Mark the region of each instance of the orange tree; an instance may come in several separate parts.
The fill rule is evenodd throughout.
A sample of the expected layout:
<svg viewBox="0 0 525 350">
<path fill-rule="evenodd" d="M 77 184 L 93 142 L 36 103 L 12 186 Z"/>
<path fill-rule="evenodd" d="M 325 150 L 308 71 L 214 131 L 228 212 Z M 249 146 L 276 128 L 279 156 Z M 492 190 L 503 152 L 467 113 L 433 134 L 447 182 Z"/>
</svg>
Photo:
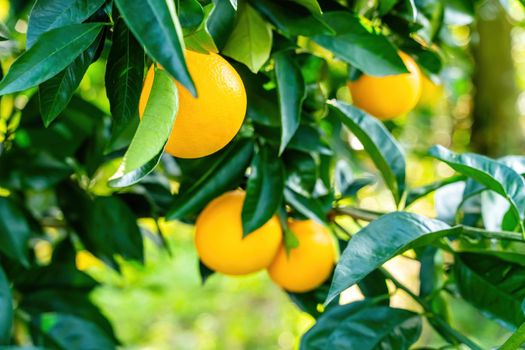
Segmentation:
<svg viewBox="0 0 525 350">
<path fill-rule="evenodd" d="M 525 295 L 524 235 L 525 203 L 524 158 L 517 156 L 494 159 L 471 153 L 459 154 L 441 146 L 433 146 L 427 154 L 454 169 L 457 174 L 419 188 L 408 187 L 405 152 L 391 132 L 402 127 L 395 121 L 384 121 L 409 112 L 419 100 L 421 85 L 438 76 L 445 58 L 460 50 L 444 38 L 447 25 L 471 21 L 476 3 L 466 0 L 443 1 L 227 0 L 41 0 L 10 2 L 10 16 L 0 28 L 2 55 L 0 146 L 0 344 L 10 348 L 30 344 L 43 349 L 112 349 L 120 344 L 109 323 L 87 297 L 98 282 L 75 267 L 76 251 L 84 249 L 118 271 L 117 257 L 143 262 L 143 239 L 136 218 L 163 218 L 196 224 L 196 243 L 203 280 L 212 273 L 243 274 L 267 268 L 271 277 L 298 306 L 317 320 L 301 341 L 301 349 L 407 349 L 420 338 L 423 319 L 452 347 L 482 348 L 449 324 L 443 293 L 462 298 L 514 333 L 501 349 L 516 349 L 525 339 L 523 302 Z M 75 92 L 90 65 L 96 61 L 105 64 L 105 87 L 111 115 Z M 421 263 L 420 290 L 416 295 L 381 266 L 388 260 L 409 250 Z M 361 208 L 357 192 L 378 180 L 391 194 L 393 213 L 375 212 Z M 389 306 L 388 279 L 421 306 L 421 313 Z M 436 199 L 436 219 L 414 213 L 410 206 L 433 191 L 447 191 Z M 357 283 L 366 299 L 340 305 L 340 294 Z M 52 249 L 51 259 L 42 259 L 37 249 L 43 241 Z M 349 134 L 363 146 L 353 150 L 346 141 Z M 377 177 L 367 176 L 368 163 L 374 163 Z M 350 217 L 357 225 L 341 225 L 341 217 Z M 107 164 L 119 164 L 110 178 Z M 447 254 L 447 265 L 434 257 Z"/>
</svg>

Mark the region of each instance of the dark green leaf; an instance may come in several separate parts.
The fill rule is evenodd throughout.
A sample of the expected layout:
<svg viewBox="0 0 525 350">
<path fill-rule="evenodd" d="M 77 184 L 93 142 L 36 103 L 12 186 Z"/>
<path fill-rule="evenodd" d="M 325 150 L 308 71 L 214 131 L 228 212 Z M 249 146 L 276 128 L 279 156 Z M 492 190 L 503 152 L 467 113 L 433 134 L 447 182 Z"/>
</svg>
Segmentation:
<svg viewBox="0 0 525 350">
<path fill-rule="evenodd" d="M 246 65 L 252 72 L 257 73 L 268 59 L 270 55 L 272 43 L 272 32 L 270 27 L 252 7 L 245 3 L 239 10 L 235 26 L 224 47 L 223 52 L 226 55 Z"/>
<path fill-rule="evenodd" d="M 185 42 L 188 49 L 203 53 L 213 52 L 218 53 L 219 51 L 215 43 L 214 39 L 207 26 L 207 24 L 210 19 L 214 4 L 209 4 L 203 8 L 205 18 L 195 30 L 184 37 Z"/>
<path fill-rule="evenodd" d="M 254 7 L 287 36 L 293 36 L 300 35 L 311 36 L 319 34 L 323 34 L 330 35 L 334 33 L 328 24 L 323 20 L 321 16 L 312 16 L 310 12 L 304 7 L 300 5 L 291 3 L 284 4 L 282 1 L 264 0 L 252 0 L 251 3 Z"/>
<path fill-rule="evenodd" d="M 386 37 L 379 33 L 373 33 L 367 30 L 361 23 L 358 17 L 349 12 L 330 12 L 323 15 L 324 19 L 329 23 L 336 32 L 336 35 L 321 35 L 317 33 L 312 38 L 316 43 L 333 52 L 336 56 L 360 70 L 368 74 L 379 76 L 406 73 L 407 70 L 397 52 L 396 48 L 390 43 Z"/>
<path fill-rule="evenodd" d="M 308 153 L 287 150 L 283 156 L 283 161 L 286 167 L 286 185 L 298 193 L 308 196 L 314 191 L 318 176 L 318 171 L 315 159 Z"/>
<path fill-rule="evenodd" d="M 521 230 L 525 235 L 525 227 L 523 223 L 525 219 L 525 179 L 515 171 L 501 163 L 481 155 L 473 154 L 457 154 L 441 146 L 434 146 L 429 152 L 434 157 L 446 163 L 455 170 L 469 177 L 506 198 L 512 206 L 514 214 L 519 218 Z"/>
<path fill-rule="evenodd" d="M 278 52 L 274 57 L 275 70 L 279 100 L 281 121 L 281 141 L 279 151 L 281 155 L 290 140 L 291 140 L 300 124 L 301 111 L 301 107 L 306 95 L 305 83 L 300 69 L 291 56 L 286 52 Z"/>
<path fill-rule="evenodd" d="M 0 313 L 0 345 L 9 344 L 11 336 L 13 316 L 13 304 L 12 295 L 10 287 L 10 283 L 7 278 L 5 274 L 1 265 L 0 266 L 0 310 L 2 310 Z"/>
<path fill-rule="evenodd" d="M 113 31 L 112 44 L 107 63 L 105 76 L 106 92 L 110 103 L 110 107 L 113 120 L 112 125 L 112 140 L 115 140 L 126 130 L 133 119 L 138 119 L 138 108 L 141 91 L 144 72 L 144 51 L 142 47 L 136 40 L 129 30 L 120 16 L 116 21 Z"/>
<path fill-rule="evenodd" d="M 416 188 L 410 189 L 408 192 L 405 204 L 408 205 L 407 206 L 431 193 L 436 191 L 441 188 L 450 184 L 466 180 L 464 176 L 454 176 L 452 177 L 446 178 L 427 185 Z"/>
<path fill-rule="evenodd" d="M 287 148 L 301 151 L 306 152 L 311 152 L 318 153 L 326 155 L 330 155 L 334 152 L 321 140 L 321 136 L 318 128 L 305 124 L 301 124 L 297 129 L 294 135 L 288 144 Z"/>
<path fill-rule="evenodd" d="M 213 0 L 213 7 L 206 22 L 206 28 L 213 38 L 216 46 L 220 49 L 224 48 L 228 38 L 235 25 L 236 9 L 232 6 L 230 2 L 221 0 Z"/>
<path fill-rule="evenodd" d="M 46 127 L 63 111 L 71 99 L 75 91 L 78 87 L 89 66 L 92 62 L 99 48 L 101 36 L 97 39 L 90 47 L 79 56 L 64 70 L 52 78 L 46 81 L 39 86 L 39 103 L 43 121 Z"/>
<path fill-rule="evenodd" d="M 385 277 L 380 270 L 376 269 L 362 279 L 358 284 L 359 288 L 364 296 L 367 298 L 376 298 L 387 297 L 381 302 L 377 302 L 387 306 L 389 305 L 389 292 Z"/>
<path fill-rule="evenodd" d="M 0 251 L 4 253 L 5 255 L 14 259 L 25 265 L 28 265 L 28 242 L 32 234 L 32 231 L 29 223 L 21 208 L 12 200 L 8 197 L 0 197 Z"/>
<path fill-rule="evenodd" d="M 245 236 L 259 228 L 272 218 L 277 211 L 281 204 L 284 187 L 284 168 L 281 160 L 267 147 L 260 147 L 254 157 L 251 166 L 251 173 L 248 180 L 246 191 L 246 196 L 243 205 L 242 214 L 243 236 Z"/>
<path fill-rule="evenodd" d="M 203 264 L 201 260 L 199 260 L 199 272 L 201 279 L 201 283 L 204 285 L 208 278 L 216 272 L 212 270 L 205 265 Z"/>
<path fill-rule="evenodd" d="M 152 0 L 136 1 L 132 0 L 115 0 L 116 5 L 131 31 L 140 43 L 144 46 L 147 53 L 195 96 L 197 93 L 194 84 L 187 68 L 183 52 L 183 46 L 182 31 L 175 11 L 173 2 L 169 2 Z"/>
<path fill-rule="evenodd" d="M 488 255 L 480 254 L 469 254 L 465 253 L 456 255 L 454 267 L 454 273 L 456 280 L 457 286 L 463 298 L 471 303 L 489 317 L 498 320 L 510 329 L 514 329 L 525 322 L 525 317 L 521 309 L 522 302 L 525 298 L 525 267 L 520 265 L 510 263 Z"/>
<path fill-rule="evenodd" d="M 289 1 L 295 2 L 303 6 L 309 10 L 312 14 L 321 14 L 322 12 L 321 8 L 317 0 L 291 0 Z"/>
<path fill-rule="evenodd" d="M 383 216 L 371 223 L 353 236 L 342 254 L 339 262 L 336 267 L 330 292 L 326 303 L 328 303 L 345 290 L 361 280 L 367 275 L 393 257 L 409 249 L 422 245 L 428 244 L 437 239 L 455 233 L 455 229 L 441 221 L 431 219 L 415 214 L 403 212 L 395 212 Z"/>
<path fill-rule="evenodd" d="M 66 315 L 72 315 L 93 323 L 106 333 L 106 335 L 117 341 L 113 332 L 112 326 L 97 307 L 89 300 L 89 295 L 84 292 L 86 291 L 78 290 L 41 289 L 43 290 L 31 291 L 24 295 L 19 306 L 25 311 L 33 315 L 49 312 L 57 312 Z"/>
<path fill-rule="evenodd" d="M 44 313 L 32 318 L 31 325 L 34 331 L 45 335 L 45 341 L 40 345 L 49 346 L 53 346 L 54 349 L 62 350 L 81 349 L 98 349 L 111 350 L 116 348 L 116 343 L 97 326 L 91 322 L 75 316 L 58 313 Z"/>
<path fill-rule="evenodd" d="M 14 61 L 6 75 L 0 83 L 0 95 L 21 91 L 37 85 L 49 79 L 57 74 L 70 64 L 95 41 L 102 28 L 103 24 L 99 23 L 87 23 L 83 24 L 76 24 L 55 29 L 43 34 L 38 42 Z"/>
<path fill-rule="evenodd" d="M 188 188 L 176 196 L 166 216 L 169 220 L 180 219 L 199 212 L 209 201 L 228 190 L 236 188 L 239 184 L 245 173 L 247 167 L 252 157 L 253 149 L 253 142 L 246 140 L 242 140 L 228 147 L 213 164 L 208 164 L 208 170 Z"/>
<path fill-rule="evenodd" d="M 288 293 L 290 298 L 302 311 L 306 312 L 317 319 L 323 313 L 319 310 L 322 310 L 322 305 L 326 297 L 329 290 L 330 284 L 330 278 L 325 283 L 316 289 L 312 291 L 304 293 Z"/>
<path fill-rule="evenodd" d="M 345 124 L 360 141 L 376 166 L 381 172 L 386 184 L 391 191 L 397 204 L 400 203 L 405 187 L 405 162 L 404 153 L 399 145 L 383 124 L 373 117 L 353 106 L 336 100 L 330 100 L 329 104 L 336 112 L 337 117 Z"/>
<path fill-rule="evenodd" d="M 90 208 L 88 227 L 91 233 L 91 237 L 98 240 L 100 245 L 106 244 L 110 247 L 109 251 L 115 254 L 119 254 L 127 259 L 131 259 L 143 262 L 143 245 L 142 236 L 133 213 L 127 205 L 116 197 L 97 197 Z"/>
<path fill-rule="evenodd" d="M 311 197 L 306 197 L 288 188 L 285 188 L 284 195 L 287 203 L 288 203 L 296 210 L 301 214 L 305 216 L 310 219 L 314 220 L 321 224 L 326 225 L 327 223 L 326 213 L 324 209 L 322 204 L 319 199 Z"/>
<path fill-rule="evenodd" d="M 29 18 L 26 41 L 26 46 L 29 50 L 42 34 L 56 28 L 63 27 L 72 24 L 77 24 L 82 22 L 95 12 L 99 8 L 103 5 L 104 0 L 37 0 L 32 9 Z"/>
<path fill-rule="evenodd" d="M 305 334 L 301 340 L 300 350 L 322 350 L 331 349 L 350 350 L 354 349 L 365 350 L 387 349 L 408 350 L 418 339 L 421 333 L 422 323 L 419 315 L 411 311 L 383 306 L 371 305 L 371 302 L 363 301 L 344 305 L 338 305 L 328 309 L 318 320 L 316 324 Z"/>
<path fill-rule="evenodd" d="M 110 180 L 109 185 L 115 187 L 124 187 L 129 186 L 139 181 L 153 170 L 158 163 L 165 145 L 170 135 L 171 131 L 178 109 L 178 94 L 176 85 L 171 77 L 163 69 L 155 69 L 153 85 L 139 126 L 117 172 L 113 176 Z"/>
<path fill-rule="evenodd" d="M 181 25 L 184 31 L 191 32 L 198 28 L 204 19 L 204 12 L 203 8 L 197 0 L 179 0 L 178 17 Z"/>
</svg>

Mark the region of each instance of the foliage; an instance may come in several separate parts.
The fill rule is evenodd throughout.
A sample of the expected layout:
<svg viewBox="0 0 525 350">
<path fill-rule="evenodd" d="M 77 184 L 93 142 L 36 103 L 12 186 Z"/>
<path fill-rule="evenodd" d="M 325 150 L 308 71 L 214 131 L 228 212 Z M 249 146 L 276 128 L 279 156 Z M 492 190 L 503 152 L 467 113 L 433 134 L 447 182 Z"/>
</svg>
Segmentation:
<svg viewBox="0 0 525 350">
<path fill-rule="evenodd" d="M 99 283 L 76 267 L 76 251 L 85 250 L 119 272 L 121 259 L 143 263 L 145 232 L 137 223 L 138 218 L 167 219 L 192 223 L 208 201 L 234 188 L 246 189 L 247 197 L 242 211 L 244 235 L 249 235 L 276 213 L 282 218 L 309 218 L 330 227 L 342 252 L 331 281 L 311 292 L 290 295 L 292 301 L 318 320 L 301 341 L 301 349 L 353 348 L 353 344 L 369 349 L 408 349 L 419 339 L 424 318 L 448 345 L 482 348 L 448 322 L 443 294 L 464 299 L 514 333 L 508 344 L 523 343 L 525 204 L 524 156 L 496 159 L 468 153 L 457 154 L 440 145 L 430 149 L 427 155 L 452 167 L 459 174 L 418 188 L 407 183 L 407 151 L 394 135 L 400 124 L 382 122 L 351 105 L 344 83 L 362 74 L 382 76 L 407 72 L 397 50 L 411 54 L 427 77 L 437 78 L 449 51 L 459 50 L 445 38 L 447 26 L 472 22 L 476 4 L 466 0 L 432 1 L 238 0 L 181 0 L 153 1 L 37 0 L 12 2 L 5 36 L 2 28 L 2 65 L 0 87 L 0 267 L 0 345 L 60 349 L 112 349 L 121 345 L 109 321 L 87 296 Z M 248 107 L 245 123 L 236 138 L 225 149 L 201 159 L 178 159 L 162 153 L 178 107 L 176 88 L 170 74 L 194 95 L 198 95 L 184 60 L 184 49 L 218 52 L 228 57 L 242 78 L 247 91 Z M 390 259 L 406 253 L 421 262 L 421 291 L 416 295 L 381 266 Z M 109 110 L 103 96 L 90 99 L 76 92 L 91 64 L 105 66 L 105 84 Z M 387 214 L 364 209 L 356 195 L 361 189 L 374 190 L 390 190 L 391 208 L 398 210 Z M 431 193 L 451 187 L 457 200 L 436 201 L 437 219 L 414 213 L 406 208 Z M 160 65 L 142 121 L 138 121 L 138 102 L 144 70 L 152 62 Z M 419 313 L 391 306 L 385 279 L 410 295 L 423 311 Z M 339 303 L 341 292 L 357 284 L 366 300 L 347 304 Z M 19 19 L 28 20 L 27 37 L 13 31 Z M 293 232 L 284 231 L 287 248 L 294 248 Z M 371 182 L 368 163 L 374 164 L 378 174 Z M 363 151 L 349 145 L 347 138 L 356 138 Z M 169 247 L 160 233 L 154 236 L 167 251 Z M 434 262 L 444 255 L 450 257 L 448 265 Z M 51 251 L 50 257 L 42 257 L 42 246 Z M 204 278 L 214 273 L 201 269 Z M 341 225 L 350 217 L 354 225 Z M 496 206 L 505 210 L 487 210 Z"/>
</svg>

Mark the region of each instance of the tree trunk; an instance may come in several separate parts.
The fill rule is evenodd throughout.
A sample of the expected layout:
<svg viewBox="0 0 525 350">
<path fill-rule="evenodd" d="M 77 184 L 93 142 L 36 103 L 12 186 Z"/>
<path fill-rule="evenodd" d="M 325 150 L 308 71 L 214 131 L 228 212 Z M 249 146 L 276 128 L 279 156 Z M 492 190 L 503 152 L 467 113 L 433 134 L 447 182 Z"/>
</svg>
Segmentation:
<svg viewBox="0 0 525 350">
<path fill-rule="evenodd" d="M 495 0 L 488 0 L 478 6 L 476 16 L 476 30 L 473 35 L 472 42 L 472 50 L 475 63 L 473 81 L 475 91 L 474 96 L 472 136 L 471 145 L 474 151 L 494 157 L 512 153 L 518 153 L 523 145 L 524 139 L 519 122 L 519 116 L 516 105 L 518 94 L 515 78 L 515 71 L 512 58 L 512 50 L 511 33 L 512 25 L 499 2 Z"/>
</svg>

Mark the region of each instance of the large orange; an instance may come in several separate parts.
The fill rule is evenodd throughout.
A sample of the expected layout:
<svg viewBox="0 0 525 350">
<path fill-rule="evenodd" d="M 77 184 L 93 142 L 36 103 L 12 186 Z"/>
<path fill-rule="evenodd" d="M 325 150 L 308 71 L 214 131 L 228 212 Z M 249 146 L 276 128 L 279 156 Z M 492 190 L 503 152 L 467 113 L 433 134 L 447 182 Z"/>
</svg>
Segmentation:
<svg viewBox="0 0 525 350">
<path fill-rule="evenodd" d="M 195 244 L 199 257 L 204 264 L 215 271 L 230 275 L 239 275 L 251 273 L 266 268 L 272 261 L 279 249 L 282 237 L 281 227 L 277 217 L 273 217 L 261 227 L 244 238 L 242 234 L 242 226 L 241 215 L 245 194 L 241 191 L 233 191 L 222 195 L 210 202 L 201 213 L 198 218 L 196 224 Z"/>
<path fill-rule="evenodd" d="M 189 91 L 176 81 L 179 93 L 179 109 L 165 151 L 177 157 L 184 158 L 197 158 L 206 156 L 220 150 L 232 140 L 242 125 L 246 112 L 247 101 L 245 88 L 240 77 L 233 67 L 221 56 L 213 53 L 204 54 L 186 50 L 185 54 L 187 66 L 196 86 L 198 97 L 193 97 Z M 143 114 L 151 91 L 154 75 L 153 65 L 147 73 L 140 98 L 139 109 L 139 116 Z"/>
<path fill-rule="evenodd" d="M 419 99 L 421 92 L 421 74 L 419 68 L 413 59 L 401 51 L 400 55 L 405 65 L 410 73 L 396 75 L 380 76 L 372 76 L 364 74 L 360 76 L 357 80 L 348 83 L 354 105 L 361 109 L 378 118 L 384 120 L 390 119 L 404 114 L 412 110 L 416 105 Z"/>
<path fill-rule="evenodd" d="M 273 281 L 284 289 L 291 292 L 307 292 L 321 285 L 330 275 L 333 269 L 335 256 L 333 243 L 329 231 L 323 226 L 311 220 L 290 222 L 289 227 L 296 236 L 299 242 L 299 246 L 293 249 L 287 254 L 283 245 L 271 265 L 268 268 L 269 275 Z"/>
</svg>

